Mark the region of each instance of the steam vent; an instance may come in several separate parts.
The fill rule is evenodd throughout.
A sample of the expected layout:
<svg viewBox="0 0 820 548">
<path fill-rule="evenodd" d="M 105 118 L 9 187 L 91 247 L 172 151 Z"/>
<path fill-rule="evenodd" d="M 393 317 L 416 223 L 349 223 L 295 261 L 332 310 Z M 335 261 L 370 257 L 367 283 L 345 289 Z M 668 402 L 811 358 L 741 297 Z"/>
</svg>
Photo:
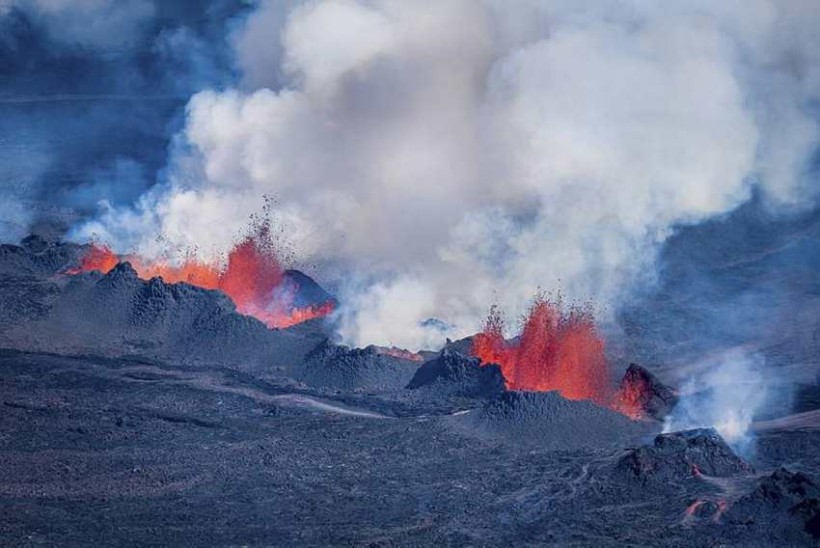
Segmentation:
<svg viewBox="0 0 820 548">
<path fill-rule="evenodd" d="M 0 546 L 383 547 L 783 547 L 820 547 L 820 0 L 781 0 L 648 2 L 636 0 L 0 0 Z"/>
</svg>

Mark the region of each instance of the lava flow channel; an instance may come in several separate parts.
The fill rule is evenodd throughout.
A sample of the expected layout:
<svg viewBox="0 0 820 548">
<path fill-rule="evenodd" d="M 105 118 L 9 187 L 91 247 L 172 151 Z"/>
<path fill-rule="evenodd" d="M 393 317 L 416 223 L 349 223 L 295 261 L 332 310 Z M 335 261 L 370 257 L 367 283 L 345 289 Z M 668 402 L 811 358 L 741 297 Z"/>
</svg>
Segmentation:
<svg viewBox="0 0 820 548">
<path fill-rule="evenodd" d="M 96 271 L 107 273 L 122 261 L 129 261 L 140 278 L 146 280 L 159 276 L 167 283 L 186 283 L 206 289 L 221 290 L 231 298 L 240 313 L 255 317 L 271 328 L 286 328 L 316 318 L 323 317 L 334 311 L 335 303 L 331 301 L 310 305 L 306 307 L 295 307 L 294 303 L 299 287 L 295 282 L 287 278 L 281 265 L 269 245 L 265 245 L 264 237 L 250 236 L 236 245 L 229 253 L 224 267 L 219 267 L 193 259 L 187 259 L 178 266 L 159 261 L 150 261 L 135 255 L 118 256 L 107 246 L 93 243 L 76 268 L 69 270 L 68 274 Z"/>
</svg>

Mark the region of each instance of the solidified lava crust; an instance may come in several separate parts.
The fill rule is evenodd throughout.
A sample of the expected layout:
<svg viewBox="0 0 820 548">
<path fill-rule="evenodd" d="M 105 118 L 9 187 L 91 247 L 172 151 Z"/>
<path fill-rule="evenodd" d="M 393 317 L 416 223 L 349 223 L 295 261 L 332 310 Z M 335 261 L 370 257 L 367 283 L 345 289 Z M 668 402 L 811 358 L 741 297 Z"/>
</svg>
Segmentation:
<svg viewBox="0 0 820 548">
<path fill-rule="evenodd" d="M 238 312 L 236 304 L 222 291 L 140 277 L 132 266 L 121 262 L 106 273 L 62 274 L 84 256 L 82 247 L 34 237 L 17 246 L 0 245 L 0 521 L 1 545 L 523 545 L 727 545 L 802 546 L 818 542 L 820 501 L 815 475 L 820 471 L 820 432 L 811 428 L 768 428 L 757 435 L 754 455 L 741 457 L 712 429 L 661 434 L 659 421 L 630 419 L 608 400 L 568 399 L 558 391 L 532 391 L 509 386 L 503 368 L 470 356 L 470 340 L 449 344 L 442 352 L 426 354 L 336 345 L 322 319 L 279 330 Z M 639 386 L 627 402 L 658 420 L 674 406 L 677 394 L 646 369 L 632 366 L 620 388 Z M 300 277 L 300 283 L 324 299 L 325 291 Z"/>
</svg>

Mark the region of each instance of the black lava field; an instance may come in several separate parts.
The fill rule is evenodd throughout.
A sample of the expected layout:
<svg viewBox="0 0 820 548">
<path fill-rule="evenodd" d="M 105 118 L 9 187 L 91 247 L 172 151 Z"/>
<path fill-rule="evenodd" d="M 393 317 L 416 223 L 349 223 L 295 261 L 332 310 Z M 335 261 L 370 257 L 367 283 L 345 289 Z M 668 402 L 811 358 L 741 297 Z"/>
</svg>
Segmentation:
<svg viewBox="0 0 820 548">
<path fill-rule="evenodd" d="M 374 347 L 352 349 L 336 344 L 325 320 L 317 319 L 278 331 L 239 313 L 222 292 L 140 278 L 129 264 L 122 263 L 108 273 L 63 274 L 82 257 L 84 247 L 30 236 L 19 245 L 0 246 L 0 533 L 0 544 L 7 546 L 78 545 L 228 545 L 349 546 L 447 545 L 668 546 L 812 546 L 820 542 L 820 389 L 809 381 L 796 387 L 794 402 L 780 414 L 756 418 L 752 426 L 753 448 L 742 453 L 735 450 L 711 427 L 664 433 L 663 417 L 677 404 L 678 378 L 665 363 L 689 337 L 707 344 L 707 329 L 686 286 L 687 274 L 674 270 L 687 261 L 666 256 L 670 283 L 623 315 L 622 357 L 613 358 L 619 376 L 628 368 L 627 377 L 650 387 L 642 421 L 591 402 L 567 400 L 556 392 L 509 391 L 499 367 L 471 358 L 469 341 L 454 341 L 440 351 L 411 356 Z M 802 324 L 803 332 L 787 329 L 757 337 L 773 368 L 817 361 L 817 324 Z M 774 246 L 779 250 L 732 269 L 721 269 L 715 283 L 742 285 L 761 271 L 761 261 L 776 261 L 800 249 Z M 818 306 L 817 281 L 805 282 L 803 307 Z M 704 269 L 715 258 L 699 246 Z M 672 247 L 684 254 L 686 241 Z M 769 280 L 774 290 L 785 281 Z M 800 231 L 817 231 L 818 223 Z"/>
</svg>

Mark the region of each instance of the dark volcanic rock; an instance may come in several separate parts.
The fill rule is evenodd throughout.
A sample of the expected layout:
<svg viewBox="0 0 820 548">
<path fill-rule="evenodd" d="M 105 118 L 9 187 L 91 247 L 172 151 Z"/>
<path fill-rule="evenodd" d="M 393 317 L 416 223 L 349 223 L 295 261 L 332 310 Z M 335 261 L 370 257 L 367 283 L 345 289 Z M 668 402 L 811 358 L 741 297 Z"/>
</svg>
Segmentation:
<svg viewBox="0 0 820 548">
<path fill-rule="evenodd" d="M 297 308 L 320 305 L 327 303 L 331 303 L 335 306 L 337 302 L 336 298 L 307 275 L 297 270 L 286 270 L 284 273 L 284 283 L 290 285 L 293 289 L 293 306 Z"/>
<path fill-rule="evenodd" d="M 22 296 L 44 282 L 28 282 L 3 293 L 16 295 L 10 304 L 17 307 L 14 323 L 5 323 L 0 330 L 0 344 L 8 348 L 75 354 L 124 355 L 132 354 L 184 362 L 205 362 L 269 368 L 299 362 L 310 348 L 315 346 L 323 334 L 269 329 L 256 319 L 238 314 L 232 301 L 222 292 L 198 288 L 185 283 L 167 284 L 161 279 L 141 280 L 129 263 L 121 263 L 104 276 L 96 272 L 64 277 L 39 291 L 48 297 L 29 304 Z"/>
<path fill-rule="evenodd" d="M 231 367 L 262 367 L 284 373 L 300 365 L 306 353 L 327 336 L 321 319 L 282 330 L 271 330 L 256 319 L 239 314 L 230 298 L 219 291 L 207 290 L 183 283 L 169 284 L 158 278 L 142 281 L 130 264 L 122 263 L 105 275 L 98 272 L 67 275 L 88 250 L 88 246 L 53 242 L 32 235 L 18 245 L 0 245 L 0 346 L 18 350 L 108 356 L 135 355 L 181 363 L 221 363 Z M 302 272 L 288 270 L 285 279 L 298 307 L 336 302 L 332 296 Z"/>
<path fill-rule="evenodd" d="M 557 392 L 526 392 L 510 391 L 489 402 L 480 410 L 461 417 L 465 423 L 486 434 L 511 438 L 519 442 L 557 450 L 606 447 L 622 443 L 629 443 L 646 434 L 651 425 L 633 421 L 620 413 L 599 406 L 589 401 L 576 401 L 565 399 Z"/>
<path fill-rule="evenodd" d="M 723 477 L 753 473 L 752 467 L 734 453 L 719 434 L 714 429 L 696 429 L 656 436 L 653 445 L 640 447 L 631 451 L 619 460 L 616 468 L 619 472 L 641 480 L 682 481 L 701 474 Z"/>
<path fill-rule="evenodd" d="M 470 355 L 472 350 L 473 341 L 473 337 L 468 337 L 454 341 L 447 339 L 444 348 L 453 351 L 458 352 L 466 356 Z"/>
<path fill-rule="evenodd" d="M 26 237 L 21 241 L 20 246 L 32 253 L 42 253 L 49 248 L 49 242 L 41 236 L 32 234 Z"/>
<path fill-rule="evenodd" d="M 663 420 L 677 403 L 679 399 L 676 390 L 664 384 L 660 380 L 647 370 L 639 365 L 632 363 L 627 369 L 620 383 L 619 394 L 621 404 L 633 411 L 645 416 L 654 418 L 658 420 Z"/>
<path fill-rule="evenodd" d="M 326 340 L 307 355 L 302 373 L 297 375 L 297 379 L 313 387 L 323 387 L 347 390 L 398 390 L 406 385 L 416 370 L 418 362 L 380 353 L 375 346 L 369 346 L 363 349 L 353 348 L 334 344 Z"/>
<path fill-rule="evenodd" d="M 740 509 L 745 506 L 754 507 L 764 507 L 770 510 L 775 509 L 788 510 L 792 509 L 799 503 L 820 497 L 820 489 L 811 478 L 800 472 L 792 472 L 782 467 L 761 479 L 754 491 L 739 500 L 734 509 Z"/>
<path fill-rule="evenodd" d="M 727 513 L 727 519 L 734 523 L 748 525 L 761 523 L 770 526 L 774 524 L 787 531 L 782 533 L 788 539 L 788 529 L 806 532 L 816 539 L 820 538 L 820 489 L 811 478 L 800 472 L 792 472 L 782 467 L 768 475 L 763 477 L 752 492 L 740 498 Z"/>
<path fill-rule="evenodd" d="M 803 521 L 805 531 L 815 539 L 820 539 L 820 498 L 810 498 L 802 501 L 790 509 L 790 513 L 797 518 Z"/>
<path fill-rule="evenodd" d="M 657 425 L 633 420 L 589 402 L 569 401 L 554 393 L 496 393 L 502 381 L 492 367 L 473 367 L 473 360 L 448 348 L 417 372 L 420 363 L 382 354 L 377 348 L 349 349 L 329 344 L 317 323 L 276 331 L 238 313 L 223 293 L 155 279 L 143 282 L 126 263 L 105 276 L 97 273 L 67 276 L 48 258 L 54 244 L 34 239 L 12 249 L 13 276 L 0 273 L 0 347 L 47 349 L 49 354 L 0 350 L 0 545 L 166 544 L 171 545 L 461 545 L 787 546 L 810 545 L 819 528 L 817 489 L 807 475 L 778 472 L 750 488 L 757 481 L 712 432 L 661 436 L 654 446 L 623 459 L 624 449 Z M 784 462 L 799 462 L 803 471 L 820 471 L 819 432 L 801 428 L 787 431 L 759 431 L 757 455 L 767 455 L 766 470 Z M 670 478 L 671 491 L 633 478 Z M 675 481 L 693 478 L 693 465 L 704 472 L 703 481 Z M 298 378 L 328 389 L 312 390 L 293 381 Z M 486 393 L 497 395 L 483 401 L 461 395 Z M 710 479 L 706 474 L 738 476 Z"/>
<path fill-rule="evenodd" d="M 0 276 L 6 277 L 25 278 L 33 277 L 46 278 L 62 272 L 76 264 L 81 256 L 85 253 L 85 247 L 78 244 L 50 242 L 38 236 L 30 236 L 22 240 L 21 245 L 0 244 Z"/>
<path fill-rule="evenodd" d="M 457 351 L 446 348 L 437 357 L 424 363 L 416 372 L 407 387 L 412 390 L 419 389 L 425 389 L 448 395 L 471 398 L 482 397 L 492 397 L 501 394 L 505 388 L 505 382 L 499 366 L 493 365 L 481 366 L 479 359 L 467 357 Z"/>
<path fill-rule="evenodd" d="M 703 500 L 698 500 L 691 504 L 689 508 L 690 516 L 702 520 L 709 520 L 713 522 L 719 518 L 723 511 L 725 501 Z"/>
</svg>

